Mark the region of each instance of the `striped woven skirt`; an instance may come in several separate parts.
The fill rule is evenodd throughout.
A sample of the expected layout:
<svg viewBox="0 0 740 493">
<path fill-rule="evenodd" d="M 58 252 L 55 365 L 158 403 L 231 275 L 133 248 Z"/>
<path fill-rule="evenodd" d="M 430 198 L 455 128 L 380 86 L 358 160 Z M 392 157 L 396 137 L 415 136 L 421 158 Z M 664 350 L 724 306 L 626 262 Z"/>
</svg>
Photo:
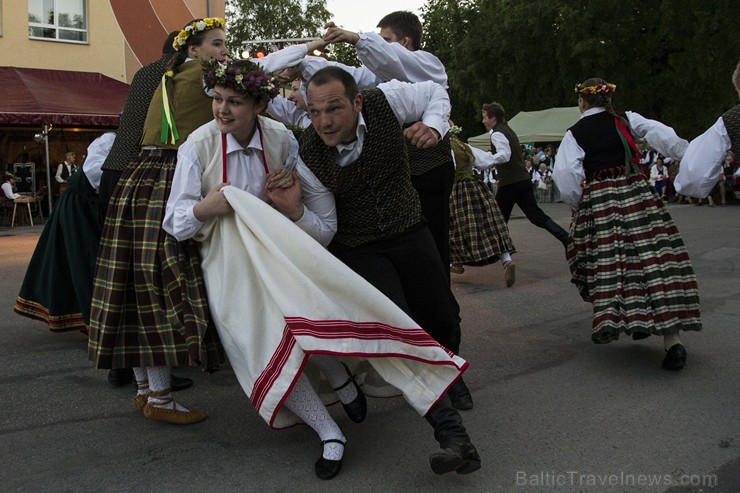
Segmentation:
<svg viewBox="0 0 740 493">
<path fill-rule="evenodd" d="M 146 366 L 193 366 L 201 363 L 206 369 L 216 369 L 222 358 L 222 349 L 210 317 L 197 248 L 192 240 L 179 242 L 161 228 L 176 163 L 176 150 L 145 150 L 123 173 L 110 201 L 101 239 L 93 287 L 88 348 L 90 358 L 97 368 L 120 368 Z"/>
<path fill-rule="evenodd" d="M 514 248 L 507 225 L 489 188 L 478 179 L 459 180 L 454 184 L 450 199 L 450 254 L 452 263 L 479 266 L 494 263 L 499 259 L 500 254 L 504 252 L 515 253 Z"/>
<path fill-rule="evenodd" d="M 698 288 L 696 277 L 684 243 L 665 206 L 643 175 L 631 175 L 592 181 L 585 189 L 578 209 L 572 220 L 567 255 L 573 282 L 578 288 L 583 299 L 593 304 L 592 340 L 596 343 L 606 343 L 619 338 L 620 333 L 631 334 L 637 333 L 662 335 L 674 333 L 680 330 L 701 330 Z"/>
</svg>

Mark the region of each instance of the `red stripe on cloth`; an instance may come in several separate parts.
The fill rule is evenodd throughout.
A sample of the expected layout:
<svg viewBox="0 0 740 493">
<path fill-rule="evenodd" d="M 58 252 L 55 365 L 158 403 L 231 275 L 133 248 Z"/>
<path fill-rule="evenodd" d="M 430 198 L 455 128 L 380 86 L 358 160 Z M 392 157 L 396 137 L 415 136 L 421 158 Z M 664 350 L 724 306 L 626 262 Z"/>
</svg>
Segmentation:
<svg viewBox="0 0 740 493">
<path fill-rule="evenodd" d="M 420 328 L 399 328 L 376 322 L 359 322 L 336 320 L 313 321 L 302 317 L 286 317 L 286 323 L 281 340 L 267 366 L 256 380 L 249 398 L 258 412 L 296 345 L 296 336 L 314 337 L 320 339 L 351 339 L 398 341 L 417 347 L 441 347 L 450 358 L 454 353 L 440 345 Z M 446 361 L 432 361 L 408 354 L 390 353 L 334 352 L 329 350 L 323 351 L 311 351 L 311 354 L 330 354 L 349 357 L 398 357 L 434 365 L 447 365 L 454 364 Z M 467 361 L 460 370 L 464 371 L 468 365 Z M 305 365 L 305 359 L 300 366 Z"/>
</svg>

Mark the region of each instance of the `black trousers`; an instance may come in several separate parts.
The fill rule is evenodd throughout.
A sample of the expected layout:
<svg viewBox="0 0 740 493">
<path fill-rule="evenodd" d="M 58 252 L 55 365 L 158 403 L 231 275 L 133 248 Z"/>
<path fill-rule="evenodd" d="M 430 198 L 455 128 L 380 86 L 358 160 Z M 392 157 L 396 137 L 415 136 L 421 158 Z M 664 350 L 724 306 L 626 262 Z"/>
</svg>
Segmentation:
<svg viewBox="0 0 740 493">
<path fill-rule="evenodd" d="M 531 223 L 539 227 L 547 230 L 557 237 L 556 231 L 552 231 L 554 224 L 559 228 L 550 217 L 546 215 L 538 205 L 535 198 L 534 191 L 530 180 L 523 180 L 507 185 L 498 187 L 495 198 L 501 212 L 508 223 L 514 204 L 518 205 Z M 563 233 L 567 234 L 561 227 Z"/>
<path fill-rule="evenodd" d="M 411 176 L 412 184 L 416 190 L 420 200 L 422 213 L 426 220 L 428 227 L 438 251 L 443 265 L 449 266 L 450 262 L 449 239 L 450 222 L 449 201 L 454 182 L 455 173 L 454 164 L 450 163 L 438 166 L 421 175 Z M 449 268 L 445 275 L 449 279 Z"/>
<path fill-rule="evenodd" d="M 405 232 L 376 241 L 355 247 L 351 247 L 334 242 L 329 245 L 329 250 L 339 259 L 384 294 L 416 321 L 427 333 L 439 343 L 455 353 L 459 352 L 460 343 L 459 306 L 451 290 L 446 274 L 450 267 L 442 263 L 430 232 L 426 226 L 418 225 Z"/>
<path fill-rule="evenodd" d="M 105 220 L 108 204 L 115 188 L 122 174 L 122 171 L 104 169 L 102 173 L 99 189 L 99 215 L 102 226 Z"/>
</svg>

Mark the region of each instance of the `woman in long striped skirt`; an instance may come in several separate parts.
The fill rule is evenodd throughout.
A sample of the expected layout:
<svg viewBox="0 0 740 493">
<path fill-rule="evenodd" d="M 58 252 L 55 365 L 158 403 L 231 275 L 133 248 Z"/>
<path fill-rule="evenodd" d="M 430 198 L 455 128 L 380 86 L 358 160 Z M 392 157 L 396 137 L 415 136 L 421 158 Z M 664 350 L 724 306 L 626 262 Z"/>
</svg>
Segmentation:
<svg viewBox="0 0 740 493">
<path fill-rule="evenodd" d="M 664 155 L 679 159 L 688 143 L 678 138 L 671 128 L 633 112 L 617 116 L 611 105 L 611 95 L 617 87 L 597 78 L 591 78 L 576 86 L 582 118 L 566 133 L 558 152 L 553 178 L 561 192 L 561 199 L 575 209 L 570 230 L 567 252 L 572 278 L 584 300 L 593 303 L 593 343 L 607 343 L 617 339 L 623 333 L 639 339 L 654 335 L 663 335 L 666 354 L 661 365 L 668 370 L 679 370 L 686 365 L 687 354 L 679 335 L 680 331 L 701 330 L 697 281 L 683 241 L 660 197 L 638 169 L 639 158 L 632 134 L 645 140 Z"/>
</svg>

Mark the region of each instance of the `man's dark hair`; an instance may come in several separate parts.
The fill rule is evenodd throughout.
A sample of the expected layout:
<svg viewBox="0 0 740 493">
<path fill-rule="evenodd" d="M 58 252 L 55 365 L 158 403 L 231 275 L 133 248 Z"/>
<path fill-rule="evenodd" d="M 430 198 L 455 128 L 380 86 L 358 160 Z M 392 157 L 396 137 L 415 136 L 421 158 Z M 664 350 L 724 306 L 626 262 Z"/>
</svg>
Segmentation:
<svg viewBox="0 0 740 493">
<path fill-rule="evenodd" d="M 346 95 L 351 102 L 359 92 L 357 84 L 353 76 L 348 72 L 336 66 L 328 66 L 317 71 L 309 80 L 306 86 L 306 90 L 307 94 L 311 85 L 320 86 L 324 85 L 334 80 L 340 81 L 344 87 Z"/>
<path fill-rule="evenodd" d="M 412 51 L 420 49 L 422 44 L 423 34 L 422 26 L 418 17 L 410 11 L 395 11 L 383 17 L 379 22 L 377 28 L 388 28 L 400 39 L 406 37 L 410 38 L 412 46 Z"/>
<path fill-rule="evenodd" d="M 488 103 L 483 105 L 482 109 L 486 114 L 490 118 L 495 117 L 498 123 L 506 123 L 505 111 L 503 107 L 500 103 L 496 102 Z"/>
</svg>

